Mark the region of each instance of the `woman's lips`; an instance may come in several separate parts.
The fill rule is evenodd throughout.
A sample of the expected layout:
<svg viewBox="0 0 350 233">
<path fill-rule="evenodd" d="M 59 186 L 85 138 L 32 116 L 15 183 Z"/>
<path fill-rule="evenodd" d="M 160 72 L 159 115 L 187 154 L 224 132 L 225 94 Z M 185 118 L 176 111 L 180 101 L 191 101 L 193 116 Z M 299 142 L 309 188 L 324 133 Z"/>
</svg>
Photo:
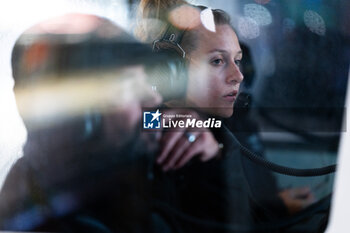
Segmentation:
<svg viewBox="0 0 350 233">
<path fill-rule="evenodd" d="M 234 102 L 236 100 L 237 94 L 239 92 L 235 91 L 232 91 L 234 92 L 231 92 L 223 96 L 224 100 L 228 101 L 229 102 Z"/>
</svg>

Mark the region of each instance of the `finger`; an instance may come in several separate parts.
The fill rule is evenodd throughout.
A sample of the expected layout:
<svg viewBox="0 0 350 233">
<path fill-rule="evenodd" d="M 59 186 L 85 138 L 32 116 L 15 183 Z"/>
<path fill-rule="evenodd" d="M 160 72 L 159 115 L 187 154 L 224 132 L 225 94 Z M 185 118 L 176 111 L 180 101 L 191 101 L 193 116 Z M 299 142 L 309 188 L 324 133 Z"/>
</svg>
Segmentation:
<svg viewBox="0 0 350 233">
<path fill-rule="evenodd" d="M 164 170 L 168 170 L 174 167 L 176 163 L 183 154 L 187 149 L 188 147 L 192 146 L 192 143 L 194 142 L 189 142 L 187 137 L 184 133 L 178 140 L 176 144 L 174 146 L 172 150 L 173 151 L 170 151 L 168 156 L 166 162 L 164 162 L 163 167 Z M 200 136 L 199 135 L 199 133 L 195 132 L 190 133 L 196 137 Z"/>
<path fill-rule="evenodd" d="M 173 131 L 171 132 L 166 132 L 163 136 L 161 140 L 161 151 L 157 159 L 157 163 L 160 164 L 161 164 L 166 160 L 169 153 L 172 149 L 178 140 L 183 134 L 183 131 Z"/>
<path fill-rule="evenodd" d="M 201 161 L 204 162 L 209 160 L 213 158 L 217 155 L 218 155 L 219 149 L 219 145 L 215 138 L 213 136 L 211 132 L 205 132 L 203 133 L 202 134 L 202 139 L 205 143 L 204 142 L 205 146 L 203 149 L 203 152 L 201 157 L 200 158 Z"/>
<path fill-rule="evenodd" d="M 175 169 L 178 169 L 182 167 L 195 156 L 201 153 L 202 150 L 201 145 L 201 137 L 199 137 L 195 142 L 191 144 L 179 159 L 176 163 L 175 165 Z"/>
<path fill-rule="evenodd" d="M 203 153 L 203 154 L 200 158 L 201 161 L 204 162 L 208 161 L 214 157 L 215 157 L 216 154 L 205 152 L 207 153 Z"/>
</svg>

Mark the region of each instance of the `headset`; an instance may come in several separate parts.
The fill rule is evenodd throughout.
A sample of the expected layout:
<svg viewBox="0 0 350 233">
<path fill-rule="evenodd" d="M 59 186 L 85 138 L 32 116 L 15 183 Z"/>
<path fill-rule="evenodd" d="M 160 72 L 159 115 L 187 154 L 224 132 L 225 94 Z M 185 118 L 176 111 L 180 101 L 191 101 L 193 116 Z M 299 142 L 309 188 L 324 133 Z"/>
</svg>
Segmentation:
<svg viewBox="0 0 350 233">
<path fill-rule="evenodd" d="M 185 51 L 180 44 L 183 37 L 185 31 L 178 29 L 170 24 L 169 24 L 166 29 L 163 35 L 160 39 L 154 41 L 152 45 L 153 52 L 166 54 L 169 58 L 159 62 L 150 69 L 147 69 L 147 72 L 150 78 L 151 85 L 163 96 L 164 101 L 176 99 L 181 99 L 185 97 L 187 90 L 187 84 L 188 78 L 187 69 L 188 71 L 187 55 Z"/>
</svg>

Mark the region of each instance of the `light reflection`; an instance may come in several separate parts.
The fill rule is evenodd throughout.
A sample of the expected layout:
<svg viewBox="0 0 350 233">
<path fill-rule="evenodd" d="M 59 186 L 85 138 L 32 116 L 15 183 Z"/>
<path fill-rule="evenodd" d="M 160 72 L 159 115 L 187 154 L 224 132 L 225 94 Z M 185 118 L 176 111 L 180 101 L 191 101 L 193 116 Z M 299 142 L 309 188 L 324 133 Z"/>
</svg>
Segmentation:
<svg viewBox="0 0 350 233">
<path fill-rule="evenodd" d="M 215 26 L 214 18 L 213 13 L 211 9 L 212 8 L 208 8 L 204 10 L 203 10 L 200 15 L 201 21 L 204 27 L 210 31 L 214 32 L 216 31 Z"/>
<path fill-rule="evenodd" d="M 99 25 L 100 21 L 96 17 L 91 15 L 87 15 L 83 17 L 80 14 L 79 16 L 72 14 L 67 14 L 67 20 L 63 21 L 61 18 L 55 18 L 45 21 L 45 23 L 40 23 L 35 27 L 28 31 L 30 33 L 37 33 L 41 34 L 45 33 L 58 34 L 83 34 L 95 30 Z M 66 23 L 69 22 L 69 25 Z"/>
<path fill-rule="evenodd" d="M 325 35 L 326 31 L 325 21 L 323 19 L 317 12 L 310 10 L 308 10 L 304 12 L 304 22 L 310 31 L 318 35 L 323 36 Z"/>
<path fill-rule="evenodd" d="M 244 15 L 247 17 L 251 18 L 256 21 L 257 24 L 261 26 L 265 26 L 271 24 L 272 22 L 272 18 L 271 14 L 268 9 L 263 6 L 256 4 L 246 4 L 244 7 Z"/>
<path fill-rule="evenodd" d="M 130 108 L 135 101 L 146 99 L 147 95 L 144 90 L 148 89 L 148 85 L 144 81 L 144 76 L 143 69 L 136 67 L 101 72 L 83 72 L 75 74 L 74 73 L 65 75 L 64 79 L 53 76 L 46 76 L 41 78 L 44 80 L 39 83 L 28 84 L 23 87 L 16 88 L 16 98 L 18 107 L 20 110 L 21 115 L 25 122 L 29 122 L 32 128 L 41 128 L 57 124 L 67 119 L 78 116 L 83 116 L 87 109 L 93 109 L 101 113 L 123 109 Z"/>
<path fill-rule="evenodd" d="M 172 10 L 169 14 L 169 21 L 175 26 L 181 29 L 192 29 L 200 24 L 200 19 L 202 19 L 202 13 L 200 17 L 200 13 L 199 10 L 193 7 L 185 5 L 182 5 Z"/>
<path fill-rule="evenodd" d="M 250 18 L 246 17 L 240 17 L 238 21 L 238 28 L 239 34 L 243 37 L 247 39 L 252 39 L 256 38 L 260 35 L 260 31 L 259 26 L 256 21 Z"/>
</svg>

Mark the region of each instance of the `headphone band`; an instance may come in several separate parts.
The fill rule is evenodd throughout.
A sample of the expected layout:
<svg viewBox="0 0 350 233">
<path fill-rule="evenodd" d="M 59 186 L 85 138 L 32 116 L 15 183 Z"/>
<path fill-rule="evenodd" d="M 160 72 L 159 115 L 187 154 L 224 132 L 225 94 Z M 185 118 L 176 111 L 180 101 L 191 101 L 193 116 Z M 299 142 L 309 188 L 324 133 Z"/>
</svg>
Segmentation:
<svg viewBox="0 0 350 233">
<path fill-rule="evenodd" d="M 172 41 L 172 42 L 180 44 L 182 40 L 182 38 L 186 30 L 180 30 L 169 23 L 165 32 L 162 37 L 162 39 Z"/>
<path fill-rule="evenodd" d="M 164 49 L 168 49 L 175 50 L 182 58 L 186 58 L 186 53 L 182 47 L 180 45 L 181 42 L 184 34 L 186 30 L 180 30 L 170 24 L 168 24 L 167 28 L 161 39 L 153 41 L 153 49 L 154 51 L 158 51 Z"/>
</svg>

